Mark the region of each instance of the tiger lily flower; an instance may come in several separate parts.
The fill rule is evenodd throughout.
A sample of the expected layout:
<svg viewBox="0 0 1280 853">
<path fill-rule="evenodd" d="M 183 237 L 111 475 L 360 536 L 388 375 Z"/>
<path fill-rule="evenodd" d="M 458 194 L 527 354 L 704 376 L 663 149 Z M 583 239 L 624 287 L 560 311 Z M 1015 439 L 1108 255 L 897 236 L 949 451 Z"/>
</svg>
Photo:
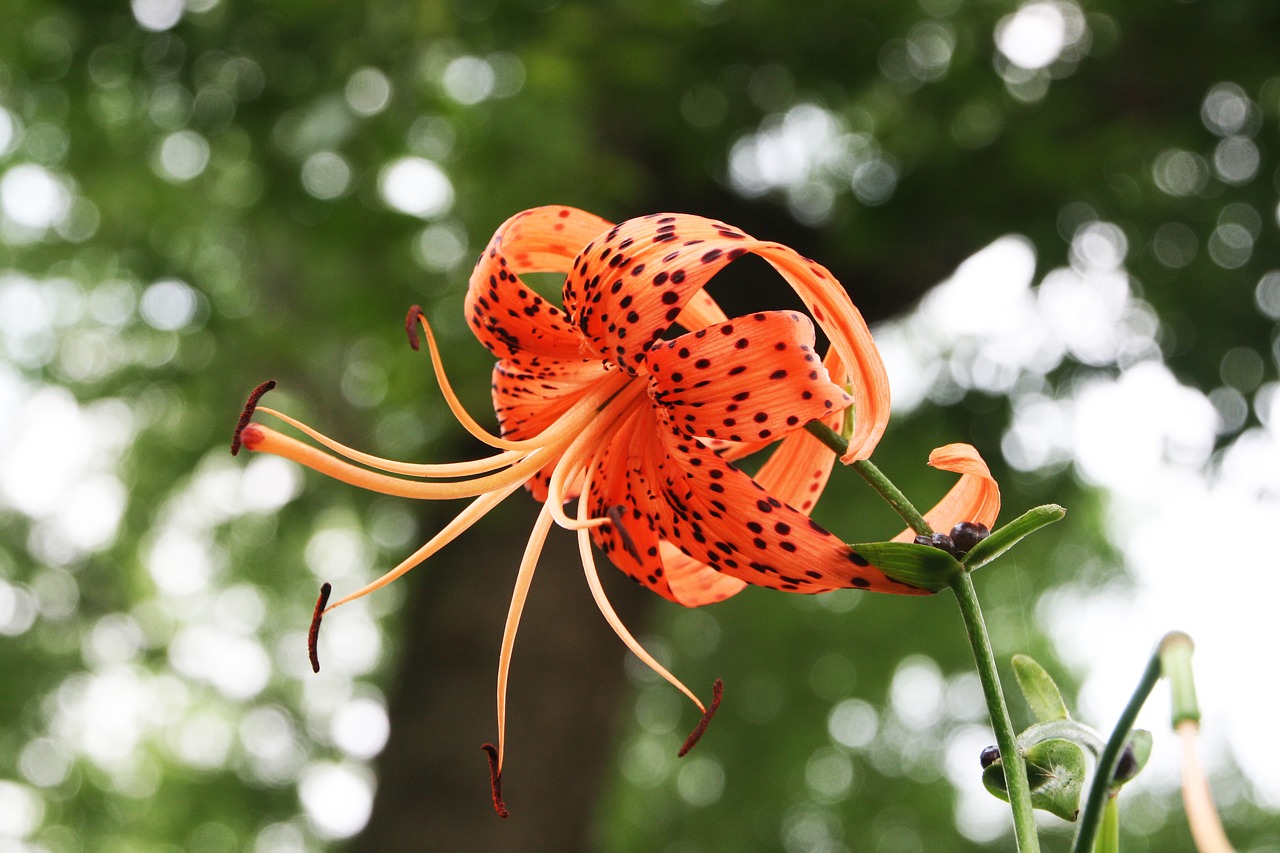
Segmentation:
<svg viewBox="0 0 1280 853">
<path fill-rule="evenodd" d="M 845 463 L 868 458 L 886 427 L 889 410 L 888 377 L 867 325 L 841 285 L 825 268 L 778 243 L 757 240 L 724 223 L 689 215 L 657 214 L 616 224 L 572 207 L 546 206 L 518 213 L 498 228 L 471 273 L 464 314 L 475 336 L 496 358 L 491 387 L 500 433 L 492 435 L 466 412 L 448 383 L 432 331 L 415 306 L 405 324 L 416 349 L 420 325 L 445 399 L 462 426 L 496 451 L 485 459 L 447 464 L 416 464 L 387 460 L 356 451 L 277 411 L 257 406 L 320 444 L 305 443 L 251 420 L 256 399 L 250 399 L 233 447 L 278 454 L 348 483 L 393 496 L 473 501 L 415 553 L 377 580 L 317 610 L 317 616 L 387 584 L 426 560 L 522 486 L 542 505 L 518 571 L 500 652 L 497 683 L 498 747 L 489 748 L 496 809 L 504 814 L 500 793 L 507 676 L 520 617 L 543 543 L 553 524 L 576 531 L 589 588 L 606 621 L 629 648 L 705 713 L 686 750 L 714 711 L 647 653 L 616 616 L 599 582 L 592 544 L 629 577 L 667 599 L 691 607 L 720 601 L 751 585 L 804 593 L 850 588 L 909 594 L 928 593 L 890 577 L 808 517 L 829 476 L 835 456 L 803 427 L 817 419 L 838 431 L 854 417 Z M 767 261 L 796 292 L 814 319 L 796 311 L 766 311 L 730 320 L 703 288 L 723 266 L 749 252 Z M 561 308 L 534 292 L 520 276 L 546 272 L 564 274 Z M 733 461 L 775 443 L 777 447 L 753 478 L 737 468 Z M 831 342 L 824 359 L 816 355 L 814 320 Z"/>
</svg>

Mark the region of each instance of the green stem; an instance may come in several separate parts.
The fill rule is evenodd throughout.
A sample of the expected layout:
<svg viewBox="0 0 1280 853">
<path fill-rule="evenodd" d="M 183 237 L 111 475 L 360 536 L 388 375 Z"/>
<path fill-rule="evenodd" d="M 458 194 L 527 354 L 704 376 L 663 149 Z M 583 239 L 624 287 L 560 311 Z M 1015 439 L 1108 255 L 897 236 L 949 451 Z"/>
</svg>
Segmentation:
<svg viewBox="0 0 1280 853">
<path fill-rule="evenodd" d="M 1093 853 L 1119 853 L 1119 815 L 1116 797 L 1109 797 L 1106 804 L 1101 827 Z"/>
<path fill-rule="evenodd" d="M 927 536 L 933 532 L 929 524 L 895 484 L 891 481 L 869 460 L 858 460 L 851 465 L 916 533 Z M 806 424 L 806 429 L 838 455 L 842 455 L 848 450 L 848 443 L 846 439 L 822 422 L 814 420 Z"/>
<path fill-rule="evenodd" d="M 1017 737 L 1009 717 L 990 642 L 974 587 L 968 571 L 962 571 L 953 578 L 950 585 L 956 595 L 973 652 L 1003 762 L 1019 853 L 1040 853 L 1024 758 L 1017 744 Z M 852 466 L 918 534 L 928 536 L 933 532 L 930 525 L 900 490 L 870 460 L 858 460 Z M 810 421 L 805 428 L 839 456 L 848 450 L 848 440 L 820 421 Z"/>
<path fill-rule="evenodd" d="M 1117 722 L 1098 760 L 1072 853 L 1089 853 L 1092 847 L 1121 754 L 1128 741 L 1133 726 L 1139 712 L 1161 675 L 1161 664 L 1159 648 L 1152 655 L 1136 689 Z"/>
<path fill-rule="evenodd" d="M 956 596 L 970 642 L 1002 761 L 1013 818 L 1017 848 L 1022 853 L 1038 853 L 1039 846 L 1025 761 L 1017 743 L 1017 736 L 1010 719 L 1002 690 L 990 641 L 972 580 L 967 570 L 954 576 L 950 585 Z"/>
</svg>

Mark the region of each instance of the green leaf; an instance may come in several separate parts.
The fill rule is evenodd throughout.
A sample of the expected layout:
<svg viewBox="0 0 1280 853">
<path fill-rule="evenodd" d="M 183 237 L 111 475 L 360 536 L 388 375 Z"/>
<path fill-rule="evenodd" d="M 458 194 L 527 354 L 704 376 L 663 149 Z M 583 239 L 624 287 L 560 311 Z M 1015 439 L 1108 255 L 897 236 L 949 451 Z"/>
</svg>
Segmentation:
<svg viewBox="0 0 1280 853">
<path fill-rule="evenodd" d="M 1067 739 L 1049 739 L 1035 744 L 1024 751 L 1033 807 L 1073 822 L 1078 817 L 1086 767 L 1084 752 L 1079 745 Z M 1008 801 L 1002 760 L 998 759 L 983 771 L 983 782 L 988 791 L 1002 800 Z"/>
<path fill-rule="evenodd" d="M 971 571 L 990 562 L 1005 552 L 1023 538 L 1042 527 L 1062 519 L 1067 511 L 1061 506 L 1050 504 L 1034 508 L 994 531 L 968 552 L 963 561 L 967 569 Z"/>
<path fill-rule="evenodd" d="M 1017 682 L 1037 721 L 1044 722 L 1068 719 L 1069 713 L 1065 702 L 1057 685 L 1045 669 L 1030 656 L 1018 654 L 1013 656 L 1012 663 Z"/>
<path fill-rule="evenodd" d="M 850 544 L 849 546 L 890 577 L 915 587 L 936 592 L 946 588 L 951 578 L 964 570 L 961 564 L 950 554 L 938 548 L 913 543 L 891 542 Z"/>
</svg>

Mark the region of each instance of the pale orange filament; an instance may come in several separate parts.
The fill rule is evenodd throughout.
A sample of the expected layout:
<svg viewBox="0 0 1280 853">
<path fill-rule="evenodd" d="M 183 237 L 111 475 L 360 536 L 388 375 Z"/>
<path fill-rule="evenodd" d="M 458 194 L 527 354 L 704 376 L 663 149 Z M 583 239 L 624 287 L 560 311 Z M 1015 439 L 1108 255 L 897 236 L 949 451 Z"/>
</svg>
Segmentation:
<svg viewBox="0 0 1280 853">
<path fill-rule="evenodd" d="M 581 479 L 584 468 L 599 448 L 607 444 L 603 437 L 617 428 L 643 398 L 644 384 L 634 381 L 626 390 L 616 396 L 587 424 L 564 452 L 551 475 L 546 503 L 557 524 L 566 529 L 588 529 L 608 523 L 606 518 L 584 520 L 570 518 L 564 511 L 563 506 L 570 498 L 573 484 Z"/>
<path fill-rule="evenodd" d="M 434 335 L 423 314 L 418 314 L 418 320 L 425 334 L 434 371 L 442 393 L 451 411 L 459 423 L 474 437 L 484 443 L 496 448 L 517 450 L 528 449 L 533 444 L 541 443 L 544 435 L 562 425 L 565 431 L 570 429 L 563 416 L 556 424 L 537 438 L 526 440 L 512 440 L 493 435 L 471 417 L 464 407 L 449 383 Z M 624 375 L 615 374 L 616 378 L 613 383 L 602 381 L 601 385 L 616 392 L 628 378 Z M 577 411 L 580 405 L 575 405 L 569 412 Z"/>
<path fill-rule="evenodd" d="M 685 695 L 705 714 L 706 708 L 696 695 L 654 658 L 634 637 L 625 626 L 609 601 L 600 581 L 592 550 L 589 530 L 581 527 L 578 532 L 579 549 L 586 579 L 595 603 L 608 624 L 623 643 L 649 668 Z M 580 521 L 587 521 L 587 503 L 586 496 L 589 492 L 592 466 L 588 466 L 578 505 L 578 517 Z"/>
<path fill-rule="evenodd" d="M 561 443 L 545 446 L 526 454 L 504 471 L 457 482 L 429 482 L 392 476 L 356 466 L 255 422 L 241 433 L 244 446 L 255 452 L 267 452 L 290 459 L 343 482 L 371 491 L 394 496 L 430 500 L 445 500 L 472 497 L 499 489 L 511 484 L 522 484 L 554 459 L 569 439 L 562 439 Z"/>
<path fill-rule="evenodd" d="M 506 450 L 485 458 L 458 463 L 430 464 L 409 463 L 380 457 L 360 451 L 345 445 L 292 417 L 269 407 L 259 405 L 255 411 L 273 416 L 295 428 L 329 449 L 353 461 L 389 472 L 410 476 L 430 478 L 460 477 L 489 472 L 512 464 L 525 456 L 525 452 L 514 450 Z"/>
<path fill-rule="evenodd" d="M 500 489 L 483 494 L 478 497 L 433 537 L 413 554 L 398 565 L 374 581 L 330 604 L 324 609 L 325 613 L 353 600 L 360 598 L 390 583 L 417 566 L 455 539 L 521 486 L 523 482 L 515 482 Z"/>
<path fill-rule="evenodd" d="M 504 753 L 507 685 L 514 644 L 522 613 L 532 581 L 538 560 L 553 521 L 548 504 L 544 504 L 532 531 L 520 564 L 504 629 L 499 659 L 497 681 L 497 748 L 498 752 L 497 767 L 501 771 Z"/>
</svg>

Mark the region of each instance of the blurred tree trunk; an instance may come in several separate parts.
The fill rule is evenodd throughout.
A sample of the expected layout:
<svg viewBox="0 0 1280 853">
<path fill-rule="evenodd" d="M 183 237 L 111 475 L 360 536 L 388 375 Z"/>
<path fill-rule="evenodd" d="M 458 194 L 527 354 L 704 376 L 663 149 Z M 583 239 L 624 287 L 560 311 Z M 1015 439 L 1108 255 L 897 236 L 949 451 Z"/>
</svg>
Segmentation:
<svg viewBox="0 0 1280 853">
<path fill-rule="evenodd" d="M 531 851 L 566 853 L 591 849 L 591 823 L 612 756 L 618 704 L 626 688 L 623 666 L 625 652 L 596 609 L 582 576 L 574 535 L 556 527 L 549 537 L 521 624 L 510 680 L 504 795 L 512 817 L 502 821 L 492 809 L 486 757 L 479 746 L 496 740 L 494 695 L 498 653 L 512 583 L 537 506 L 521 495 L 462 538 L 436 561 L 415 573 L 406 607 L 399 672 L 389 697 L 390 739 L 377 763 L 378 787 L 370 823 L 348 848 L 353 851 Z M 634 631 L 640 629 L 645 598 L 639 588 L 606 576 L 616 608 Z M 600 571 L 617 574 L 602 560 Z"/>
</svg>

